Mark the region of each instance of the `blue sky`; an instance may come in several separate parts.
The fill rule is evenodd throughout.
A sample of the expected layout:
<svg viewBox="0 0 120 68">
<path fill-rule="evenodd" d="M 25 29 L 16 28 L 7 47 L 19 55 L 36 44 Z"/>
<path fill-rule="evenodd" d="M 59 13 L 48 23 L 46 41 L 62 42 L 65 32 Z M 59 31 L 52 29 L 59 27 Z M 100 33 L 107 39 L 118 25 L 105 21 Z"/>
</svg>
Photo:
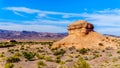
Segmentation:
<svg viewBox="0 0 120 68">
<path fill-rule="evenodd" d="M 20 31 L 24 30 L 42 32 L 67 32 L 67 25 L 75 21 L 80 20 L 86 20 L 89 22 L 90 22 L 95 25 L 95 31 L 99 32 L 103 34 L 107 34 L 120 35 L 120 0 L 0 0 L 0 29 L 3 29 Z"/>
</svg>

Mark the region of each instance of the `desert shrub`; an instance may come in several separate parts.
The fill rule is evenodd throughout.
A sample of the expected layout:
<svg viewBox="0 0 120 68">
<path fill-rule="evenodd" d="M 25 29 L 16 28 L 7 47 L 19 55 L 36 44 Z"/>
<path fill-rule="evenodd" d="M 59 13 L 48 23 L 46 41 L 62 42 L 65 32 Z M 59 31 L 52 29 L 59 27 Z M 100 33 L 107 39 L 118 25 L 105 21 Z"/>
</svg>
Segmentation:
<svg viewBox="0 0 120 68">
<path fill-rule="evenodd" d="M 109 57 L 113 55 L 111 53 L 107 53 L 107 57 L 108 55 Z"/>
<path fill-rule="evenodd" d="M 120 50 L 118 50 L 117 53 L 120 54 Z"/>
<path fill-rule="evenodd" d="M 62 65 L 66 63 L 64 61 L 59 61 L 61 62 L 58 64 Z"/>
<path fill-rule="evenodd" d="M 75 49 L 76 48 L 73 46 L 68 49 L 71 51 Z"/>
<path fill-rule="evenodd" d="M 1 52 L 0 57 L 4 57 L 4 54 L 2 53 Z"/>
<path fill-rule="evenodd" d="M 69 58 L 65 61 L 68 62 L 72 62 L 73 60 L 74 59 Z"/>
<path fill-rule="evenodd" d="M 17 56 L 9 56 L 11 57 L 7 57 L 6 61 L 7 63 L 18 62 L 20 61 L 20 58 Z"/>
<path fill-rule="evenodd" d="M 54 60 L 54 62 L 59 63 L 61 62 L 60 56 L 57 56 Z"/>
<path fill-rule="evenodd" d="M 23 44 L 22 46 L 21 44 L 20 50 L 24 50 L 25 49 Z"/>
<path fill-rule="evenodd" d="M 37 52 L 45 52 L 43 50 L 39 49 L 37 49 Z"/>
<path fill-rule="evenodd" d="M 30 48 L 30 46 L 26 46 L 26 48 Z"/>
<path fill-rule="evenodd" d="M 37 61 L 37 68 L 42 68 L 43 66 L 47 66 L 43 61 L 39 61 L 38 63 Z"/>
<path fill-rule="evenodd" d="M 52 61 L 52 57 L 46 56 L 44 59 L 47 61 Z"/>
<path fill-rule="evenodd" d="M 118 59 L 120 59 L 120 56 L 118 56 Z"/>
<path fill-rule="evenodd" d="M 94 53 L 98 53 L 100 52 L 96 50 L 94 51 L 92 52 Z"/>
<path fill-rule="evenodd" d="M 60 59 L 56 59 L 54 60 L 56 63 L 60 63 L 62 61 Z"/>
<path fill-rule="evenodd" d="M 20 47 L 20 50 L 24 50 L 24 47 Z"/>
<path fill-rule="evenodd" d="M 18 52 L 13 55 L 15 56 L 20 56 L 22 55 Z"/>
<path fill-rule="evenodd" d="M 109 63 L 108 60 L 104 60 L 105 63 Z"/>
<path fill-rule="evenodd" d="M 4 67 L 5 68 L 13 68 L 15 66 L 11 63 L 6 63 Z"/>
<path fill-rule="evenodd" d="M 44 59 L 45 55 L 39 54 L 36 55 L 38 59 Z"/>
<path fill-rule="evenodd" d="M 114 48 L 109 46 L 104 49 L 108 50 L 112 50 Z"/>
<path fill-rule="evenodd" d="M 119 60 L 117 57 L 114 57 L 112 60 L 112 62 L 115 62 Z"/>
<path fill-rule="evenodd" d="M 19 49 L 15 49 L 16 52 L 19 52 Z"/>
<path fill-rule="evenodd" d="M 102 52 L 105 52 L 105 50 L 102 50 Z"/>
<path fill-rule="evenodd" d="M 82 57 L 85 59 L 83 60 L 88 60 L 88 57 L 86 56 Z"/>
<path fill-rule="evenodd" d="M 36 54 L 37 53 L 31 52 L 24 52 L 22 53 L 25 59 L 26 58 L 28 60 L 32 60 L 32 58 L 34 58 Z"/>
<path fill-rule="evenodd" d="M 54 51 L 54 55 L 63 55 L 65 52 L 65 50 L 61 49 L 60 50 L 56 50 Z"/>
<path fill-rule="evenodd" d="M 100 57 L 102 55 L 97 54 L 93 54 L 94 58 L 93 56 L 93 59 Z"/>
<path fill-rule="evenodd" d="M 80 55 L 76 55 L 75 58 L 81 57 L 80 56 Z"/>
<path fill-rule="evenodd" d="M 9 49 L 8 52 L 13 53 L 14 53 L 14 49 Z"/>
<path fill-rule="evenodd" d="M 82 48 L 83 49 L 79 50 L 79 53 L 83 54 L 87 53 L 88 49 Z"/>
<path fill-rule="evenodd" d="M 0 44 L 0 48 L 11 47 L 15 46 L 16 45 L 6 42 L 1 42 Z"/>
<path fill-rule="evenodd" d="M 80 57 L 74 65 L 74 68 L 90 68 L 89 64 L 81 57 Z"/>
<path fill-rule="evenodd" d="M 103 43 L 99 43 L 98 45 L 100 46 L 104 46 Z"/>
</svg>

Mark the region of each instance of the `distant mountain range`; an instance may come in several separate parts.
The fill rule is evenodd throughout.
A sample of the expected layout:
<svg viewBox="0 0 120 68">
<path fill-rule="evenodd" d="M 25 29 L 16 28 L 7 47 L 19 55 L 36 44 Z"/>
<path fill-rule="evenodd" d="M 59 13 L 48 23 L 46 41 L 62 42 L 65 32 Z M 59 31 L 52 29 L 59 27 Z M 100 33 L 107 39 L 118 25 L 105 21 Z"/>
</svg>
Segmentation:
<svg viewBox="0 0 120 68">
<path fill-rule="evenodd" d="M 68 35 L 67 33 L 56 33 L 42 32 L 28 31 L 18 31 L 4 30 L 0 29 L 0 39 L 30 39 L 28 40 L 34 39 L 32 40 L 41 39 L 57 39 L 62 38 Z"/>
<path fill-rule="evenodd" d="M 18 39 L 22 40 L 20 39 L 31 40 L 41 40 L 48 39 L 51 40 L 49 39 L 55 40 L 53 39 L 57 40 L 55 39 L 60 39 L 68 35 L 67 33 L 54 33 L 46 32 L 42 32 L 28 31 L 16 31 L 8 30 L 4 30 L 0 29 L 0 39 L 4 40 L 5 38 L 5 40 L 14 39 Z M 120 39 L 120 36 L 111 35 L 107 34 L 103 34 L 106 36 L 107 36 L 119 37 Z"/>
</svg>

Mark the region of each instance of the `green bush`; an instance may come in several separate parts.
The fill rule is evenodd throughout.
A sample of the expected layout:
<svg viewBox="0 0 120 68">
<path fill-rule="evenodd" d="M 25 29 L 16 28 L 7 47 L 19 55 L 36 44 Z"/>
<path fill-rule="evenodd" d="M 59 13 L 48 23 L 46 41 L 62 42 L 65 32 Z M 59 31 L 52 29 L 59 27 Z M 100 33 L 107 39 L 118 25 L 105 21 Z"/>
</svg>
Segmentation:
<svg viewBox="0 0 120 68">
<path fill-rule="evenodd" d="M 44 59 L 45 55 L 39 54 L 36 55 L 38 59 Z"/>
<path fill-rule="evenodd" d="M 7 57 L 6 61 L 7 63 L 18 62 L 20 61 L 20 58 L 17 56 L 10 56 L 12 57 Z"/>
<path fill-rule="evenodd" d="M 59 61 L 61 62 L 58 64 L 62 65 L 66 63 L 64 61 Z"/>
<path fill-rule="evenodd" d="M 0 58 L 5 56 L 1 53 L 0 56 Z"/>
<path fill-rule="evenodd" d="M 60 50 L 56 50 L 54 51 L 54 55 L 63 55 L 65 52 L 65 50 L 61 49 Z"/>
<path fill-rule="evenodd" d="M 0 42 L 0 48 L 11 47 L 15 46 L 15 45 L 8 42 Z"/>
<path fill-rule="evenodd" d="M 60 63 L 61 61 L 61 60 L 57 58 L 54 60 L 56 63 Z"/>
<path fill-rule="evenodd" d="M 79 50 L 79 53 L 83 54 L 87 53 L 88 49 L 82 48 L 83 49 Z"/>
<path fill-rule="evenodd" d="M 18 52 L 13 55 L 15 56 L 20 56 L 22 55 Z"/>
<path fill-rule="evenodd" d="M 13 68 L 15 66 L 11 63 L 6 63 L 8 64 L 5 64 L 4 68 Z"/>
<path fill-rule="evenodd" d="M 74 61 L 70 58 L 65 61 L 68 62 Z"/>
<path fill-rule="evenodd" d="M 48 57 L 43 58 L 47 61 L 52 61 L 52 57 L 47 56 Z"/>
<path fill-rule="evenodd" d="M 43 61 L 39 61 L 37 64 L 37 68 L 42 68 L 43 66 L 47 66 Z"/>
<path fill-rule="evenodd" d="M 36 54 L 37 53 L 29 52 L 24 52 L 22 53 L 25 59 L 26 58 L 28 60 L 32 60 L 32 58 L 34 58 Z"/>
<path fill-rule="evenodd" d="M 120 54 L 120 50 L 118 50 L 117 53 Z"/>
<path fill-rule="evenodd" d="M 90 68 L 89 64 L 87 63 L 86 62 L 81 56 L 75 64 L 74 63 L 74 68 Z"/>
<path fill-rule="evenodd" d="M 14 53 L 14 49 L 9 49 L 8 52 Z"/>
<path fill-rule="evenodd" d="M 77 49 L 73 46 L 68 49 L 71 51 Z"/>
</svg>

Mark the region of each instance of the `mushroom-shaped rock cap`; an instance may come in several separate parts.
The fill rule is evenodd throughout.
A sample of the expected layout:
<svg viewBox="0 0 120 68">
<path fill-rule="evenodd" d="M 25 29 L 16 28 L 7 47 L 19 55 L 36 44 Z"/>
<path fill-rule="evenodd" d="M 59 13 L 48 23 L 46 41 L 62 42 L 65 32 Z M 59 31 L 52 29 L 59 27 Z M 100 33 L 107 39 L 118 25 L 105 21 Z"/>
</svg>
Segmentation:
<svg viewBox="0 0 120 68">
<path fill-rule="evenodd" d="M 90 29 L 94 29 L 94 28 L 93 24 L 90 23 L 84 20 L 80 20 L 78 21 L 77 21 L 73 23 L 68 26 L 68 30 L 80 29 L 83 28 Z"/>
</svg>

